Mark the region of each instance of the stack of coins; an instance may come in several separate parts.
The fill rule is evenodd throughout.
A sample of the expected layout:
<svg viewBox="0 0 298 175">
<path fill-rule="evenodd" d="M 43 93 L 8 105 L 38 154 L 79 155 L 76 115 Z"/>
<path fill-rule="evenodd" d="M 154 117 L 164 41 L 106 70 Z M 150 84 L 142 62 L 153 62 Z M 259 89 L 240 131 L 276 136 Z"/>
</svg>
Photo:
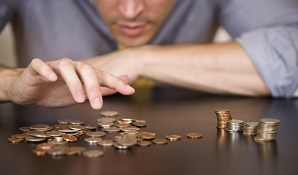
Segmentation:
<svg viewBox="0 0 298 175">
<path fill-rule="evenodd" d="M 245 135 L 256 135 L 257 130 L 258 122 L 249 122 L 245 123 L 243 131 L 244 136 Z"/>
<path fill-rule="evenodd" d="M 235 119 L 234 119 L 227 121 L 227 124 L 225 129 L 230 132 L 234 132 L 243 131 L 244 125 L 244 121 Z"/>
<path fill-rule="evenodd" d="M 217 117 L 217 128 L 222 129 L 226 128 L 227 121 L 232 120 L 231 113 L 230 115 L 230 110 L 228 109 L 215 109 L 215 113 Z"/>
<path fill-rule="evenodd" d="M 261 141 L 259 142 L 268 141 L 272 141 L 276 139 L 277 137 L 278 125 L 279 127 L 280 120 L 272 118 L 262 118 L 264 119 L 260 119 L 257 129 L 257 133 L 255 137 L 255 141 Z"/>
</svg>

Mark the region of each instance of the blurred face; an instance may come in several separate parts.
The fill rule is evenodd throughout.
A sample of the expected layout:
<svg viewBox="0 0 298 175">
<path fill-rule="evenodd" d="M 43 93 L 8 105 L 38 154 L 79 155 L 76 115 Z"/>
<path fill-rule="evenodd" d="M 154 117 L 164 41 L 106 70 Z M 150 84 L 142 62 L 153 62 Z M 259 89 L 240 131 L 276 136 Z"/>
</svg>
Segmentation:
<svg viewBox="0 0 298 175">
<path fill-rule="evenodd" d="M 165 20 L 171 11 L 175 4 L 175 0 L 94 0 L 95 5 L 99 13 L 110 31 L 119 43 L 124 45 L 128 47 L 133 47 L 143 45 L 149 42 L 158 30 Z"/>
</svg>

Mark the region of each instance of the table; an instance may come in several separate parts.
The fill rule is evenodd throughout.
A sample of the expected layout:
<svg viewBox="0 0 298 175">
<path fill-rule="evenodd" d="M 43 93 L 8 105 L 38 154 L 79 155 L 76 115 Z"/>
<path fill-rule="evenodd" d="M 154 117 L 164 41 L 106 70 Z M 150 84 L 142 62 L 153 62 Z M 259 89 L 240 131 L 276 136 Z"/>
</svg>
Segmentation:
<svg viewBox="0 0 298 175">
<path fill-rule="evenodd" d="M 152 89 L 138 89 L 136 94 L 132 96 L 116 95 L 104 98 L 104 107 L 98 111 L 92 110 L 88 103 L 80 104 L 63 108 L 49 109 L 31 105 L 21 106 L 10 103 L 0 104 L 0 175 L 68 175 L 87 174 L 106 175 L 110 174 L 131 175 L 172 175 L 225 174 L 229 175 L 236 174 L 246 175 L 259 174 L 296 174 L 298 170 L 298 141 L 297 137 L 298 131 L 298 99 L 274 99 L 269 97 L 259 98 L 254 98 L 239 96 L 227 96 L 204 94 L 192 91 L 170 88 L 158 88 Z M 20 133 L 18 127 L 42 123 L 54 125 L 60 119 L 69 118 L 83 120 L 87 124 L 96 125 L 96 120 L 99 116 L 99 111 L 114 110 L 120 112 L 119 118 L 128 118 L 143 119 L 147 121 L 147 127 L 141 130 L 156 132 L 158 137 L 163 138 L 169 134 L 177 134 L 182 136 L 182 140 L 170 142 L 166 145 L 152 145 L 148 147 L 134 147 L 130 150 L 120 151 L 112 147 L 105 149 L 99 146 L 88 145 L 81 140 L 75 144 L 84 146 L 88 149 L 95 149 L 104 150 L 105 154 L 100 158 L 88 158 L 81 155 L 77 156 L 65 156 L 53 157 L 48 155 L 44 156 L 37 156 L 31 152 L 36 144 L 23 143 L 11 144 L 6 140 L 13 134 Z M 241 133 L 230 133 L 216 128 L 217 119 L 214 112 L 215 108 L 229 108 L 233 118 L 243 120 L 247 122 L 269 117 L 281 120 L 277 140 L 272 142 L 257 143 L 252 136 L 245 136 Z M 203 134 L 203 139 L 187 139 L 186 134 L 191 132 L 198 132 Z"/>
</svg>

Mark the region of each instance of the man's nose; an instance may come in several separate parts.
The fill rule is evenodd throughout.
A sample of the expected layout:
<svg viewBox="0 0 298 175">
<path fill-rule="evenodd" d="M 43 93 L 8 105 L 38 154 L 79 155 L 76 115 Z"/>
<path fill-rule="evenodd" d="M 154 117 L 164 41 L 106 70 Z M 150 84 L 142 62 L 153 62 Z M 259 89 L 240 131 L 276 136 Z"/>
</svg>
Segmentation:
<svg viewBox="0 0 298 175">
<path fill-rule="evenodd" d="M 144 4 L 143 0 L 120 0 L 119 9 L 121 14 L 127 19 L 134 19 L 142 13 L 145 8 L 145 4 Z"/>
</svg>

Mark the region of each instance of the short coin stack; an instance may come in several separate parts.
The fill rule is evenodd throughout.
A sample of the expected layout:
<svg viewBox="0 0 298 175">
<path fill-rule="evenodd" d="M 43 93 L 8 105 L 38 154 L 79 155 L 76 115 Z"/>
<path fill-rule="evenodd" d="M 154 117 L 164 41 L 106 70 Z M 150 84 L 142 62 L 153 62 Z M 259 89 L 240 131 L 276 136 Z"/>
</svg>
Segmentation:
<svg viewBox="0 0 298 175">
<path fill-rule="evenodd" d="M 234 132 L 243 131 L 244 123 L 244 121 L 235 119 L 231 119 L 233 120 L 229 120 L 228 119 L 227 124 L 225 129 L 230 132 Z"/>
<path fill-rule="evenodd" d="M 215 113 L 217 117 L 217 128 L 222 129 L 226 128 L 227 122 L 230 120 L 232 120 L 231 114 L 229 109 L 215 109 Z"/>
<path fill-rule="evenodd" d="M 266 141 L 272 141 L 276 139 L 277 137 L 278 125 L 279 127 L 280 120 L 272 118 L 262 118 L 264 119 L 260 119 L 257 129 L 257 133 L 255 137 L 255 141 L 261 141 L 259 142 Z"/>
<path fill-rule="evenodd" d="M 244 136 L 245 135 L 256 135 L 257 130 L 258 122 L 249 122 L 245 123 L 243 131 Z"/>
</svg>

